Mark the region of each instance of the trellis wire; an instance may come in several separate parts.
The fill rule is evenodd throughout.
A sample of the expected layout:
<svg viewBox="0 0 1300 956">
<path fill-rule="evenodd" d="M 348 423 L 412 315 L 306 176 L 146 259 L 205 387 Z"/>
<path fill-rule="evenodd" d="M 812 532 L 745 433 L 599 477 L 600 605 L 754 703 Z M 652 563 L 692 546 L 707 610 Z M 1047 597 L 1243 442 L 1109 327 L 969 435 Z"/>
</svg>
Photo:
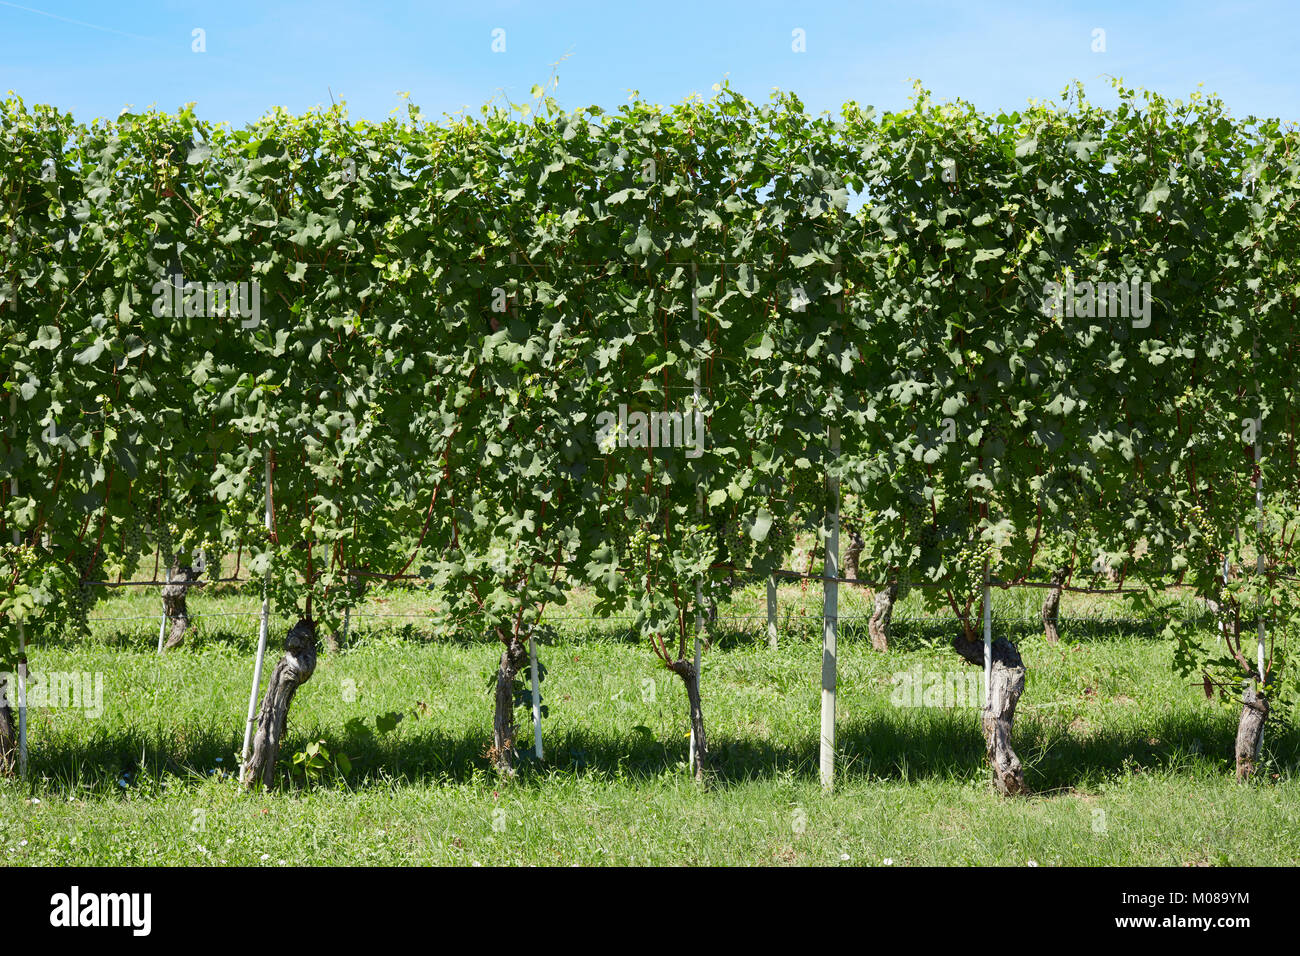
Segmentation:
<svg viewBox="0 0 1300 956">
<path fill-rule="evenodd" d="M 1062 622 L 1083 622 L 1103 624 L 1139 624 L 1147 620 L 1142 617 L 1092 613 L 1063 614 L 1059 617 Z M 635 621 L 635 615 L 590 615 L 563 613 L 545 615 L 546 623 Z M 775 629 L 779 625 L 775 596 L 769 612 L 752 614 L 732 613 L 720 613 L 717 622 L 742 621 L 765 622 Z M 932 613 L 902 614 L 895 612 L 891 621 L 897 625 L 952 622 L 953 618 L 948 613 Z M 434 612 L 375 612 L 358 610 L 348 612 L 350 617 L 358 619 L 430 619 Z M 260 618 L 260 611 L 226 612 L 196 610 L 190 612 L 189 617 L 196 622 L 205 618 Z M 157 620 L 156 614 L 141 615 L 113 615 L 86 618 L 88 624 L 107 624 Z M 1041 618 L 1036 615 L 1014 615 L 995 610 L 993 614 L 994 624 L 1041 624 Z M 842 622 L 871 619 L 871 611 L 849 611 L 837 613 L 837 619 Z M 1207 616 L 1213 613 L 1206 609 L 1200 613 Z"/>
</svg>

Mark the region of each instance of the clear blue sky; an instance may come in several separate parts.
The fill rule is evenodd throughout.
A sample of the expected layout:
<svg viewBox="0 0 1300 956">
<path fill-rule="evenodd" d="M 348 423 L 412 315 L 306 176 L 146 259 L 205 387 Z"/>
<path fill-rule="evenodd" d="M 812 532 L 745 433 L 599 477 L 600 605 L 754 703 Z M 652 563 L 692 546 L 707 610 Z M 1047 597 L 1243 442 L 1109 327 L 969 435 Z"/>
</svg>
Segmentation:
<svg viewBox="0 0 1300 956">
<path fill-rule="evenodd" d="M 764 100 L 773 86 L 796 92 L 813 111 L 834 110 L 848 98 L 887 109 L 905 104 L 918 77 L 941 99 L 960 96 L 985 109 L 1017 108 L 1031 98 L 1053 98 L 1072 78 L 1083 80 L 1094 101 L 1109 102 L 1105 74 L 1179 98 L 1198 87 L 1221 94 L 1235 113 L 1300 118 L 1300 5 L 1293 0 L 1250 2 L 944 2 L 908 0 L 889 2 L 617 2 L 466 0 L 459 2 L 248 2 L 138 2 L 134 0 L 0 0 L 0 91 L 12 89 L 29 102 L 52 103 L 86 120 L 153 105 L 169 110 L 193 100 L 204 119 L 242 124 L 277 104 L 296 112 L 343 97 L 354 115 L 382 119 L 400 102 L 396 92 L 408 90 L 429 116 L 477 106 L 502 91 L 521 101 L 561 57 L 559 99 L 565 107 L 620 104 L 632 88 L 660 103 L 676 102 L 695 91 L 706 95 L 725 74 L 745 95 Z M 192 52 L 193 29 L 204 29 L 207 53 Z M 505 53 L 492 52 L 493 29 L 505 29 Z M 794 29 L 806 31 L 806 53 L 791 50 Z M 1096 28 L 1105 30 L 1105 52 L 1092 51 Z"/>
</svg>

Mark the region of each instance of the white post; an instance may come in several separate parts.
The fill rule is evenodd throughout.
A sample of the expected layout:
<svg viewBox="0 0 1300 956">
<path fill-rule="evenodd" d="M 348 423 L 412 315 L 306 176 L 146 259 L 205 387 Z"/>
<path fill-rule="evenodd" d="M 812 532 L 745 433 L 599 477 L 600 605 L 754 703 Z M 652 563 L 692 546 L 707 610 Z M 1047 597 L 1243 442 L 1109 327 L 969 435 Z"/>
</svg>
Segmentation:
<svg viewBox="0 0 1300 956">
<path fill-rule="evenodd" d="M 19 756 L 19 776 L 25 780 L 28 760 L 26 683 L 27 673 L 25 630 L 23 624 L 18 623 L 17 692 L 19 719 L 18 738 Z M 17 391 L 10 395 L 11 433 L 16 439 L 17 417 Z M 22 540 L 19 531 L 15 525 L 12 535 L 15 547 L 19 546 Z M 11 497 L 16 497 L 18 490 L 18 480 L 14 476 L 11 480 Z"/>
<path fill-rule="evenodd" d="M 17 668 L 17 688 L 19 719 L 19 777 L 26 779 L 28 758 L 26 681 L 27 677 L 26 646 L 24 625 L 18 623 L 19 649 Z M 15 530 L 15 540 L 19 535 Z"/>
<path fill-rule="evenodd" d="M 1262 548 L 1264 529 L 1263 483 L 1262 474 L 1262 436 L 1260 432 L 1263 423 L 1261 418 L 1260 427 L 1257 431 L 1254 452 L 1256 472 L 1257 540 L 1257 578 L 1262 579 L 1265 568 L 1265 561 Z M 1263 599 L 1258 602 L 1258 616 L 1257 659 L 1261 692 L 1265 681 L 1265 644 L 1266 640 Z"/>
<path fill-rule="evenodd" d="M 770 648 L 775 651 L 778 647 L 777 622 L 777 585 L 776 578 L 772 574 L 767 581 L 767 634 Z"/>
<path fill-rule="evenodd" d="M 532 693 L 532 709 L 535 743 L 535 755 L 539 761 L 543 759 L 543 747 L 541 721 L 540 690 L 539 684 L 538 661 L 533 630 L 530 626 L 529 633 L 529 647 Z"/>
<path fill-rule="evenodd" d="M 1264 515 L 1262 465 L 1262 434 L 1264 409 L 1261 401 L 1259 409 L 1260 414 L 1255 427 L 1254 459 L 1256 471 L 1257 548 L 1257 580 L 1262 578 L 1266 566 L 1263 553 Z M 1265 648 L 1266 638 L 1263 602 L 1261 598 L 1257 603 L 1258 622 L 1257 645 L 1257 662 L 1261 694 L 1265 680 Z M 1252 347 L 1252 361 L 1257 361 L 1258 345 L 1257 339 Z M 1258 375 L 1255 376 L 1256 398 L 1260 400 Z"/>
<path fill-rule="evenodd" d="M 163 604 L 163 608 L 160 625 L 160 629 L 157 647 L 157 654 L 162 655 L 164 647 L 164 637 L 168 618 L 165 598 Z M 165 579 L 168 584 L 170 583 L 170 565 L 166 570 L 165 575 Z"/>
<path fill-rule="evenodd" d="M 346 646 L 350 625 L 350 605 L 345 605 L 341 637 L 340 636 L 339 647 L 342 648 Z M 354 595 L 355 583 L 353 575 L 349 572 L 347 577 L 346 586 L 348 591 L 347 595 L 349 602 Z"/>
<path fill-rule="evenodd" d="M 837 684 L 837 660 L 840 490 L 838 478 L 827 470 L 827 535 L 825 551 L 823 627 L 823 647 L 821 677 L 821 712 L 819 749 L 820 779 L 823 789 L 830 792 L 834 785 Z M 832 468 L 840 454 L 840 428 L 832 424 L 829 428 L 830 457 L 829 462 Z M 841 295 L 838 305 L 842 312 L 843 299 Z"/>
<path fill-rule="evenodd" d="M 700 634 L 703 628 L 703 616 L 701 610 L 703 601 L 702 580 L 697 576 L 695 598 L 697 610 L 694 629 L 694 665 L 697 689 L 700 683 L 702 662 Z M 697 264 L 692 263 L 691 314 L 698 332 L 699 328 Z M 694 372 L 692 416 L 696 414 L 701 402 L 701 367 L 697 362 Z M 689 767 L 693 772 L 696 767 L 696 748 L 697 744 L 692 723 L 689 747 Z M 699 488 L 697 479 L 697 516 L 703 516 L 703 489 Z M 702 446 L 704 437 L 700 434 L 696 437 Z M 696 428 L 701 427 L 701 422 L 697 421 Z"/>
<path fill-rule="evenodd" d="M 27 710 L 26 687 L 27 672 L 25 632 L 24 625 L 20 622 L 18 626 L 19 643 L 17 665 L 17 694 L 19 718 L 18 738 L 19 752 L 19 778 L 26 778 L 28 752 L 27 737 Z M 13 539 L 16 546 L 20 544 L 20 535 L 16 527 L 13 532 Z M 13 479 L 11 486 L 12 493 L 17 494 L 17 480 Z"/>
<path fill-rule="evenodd" d="M 986 710 L 992 708 L 991 692 L 992 637 L 991 616 L 991 584 L 989 560 L 987 556 L 984 563 L 983 586 L 983 631 L 985 706 Z"/>
<path fill-rule="evenodd" d="M 839 483 L 837 477 L 827 474 L 827 534 L 825 555 L 823 650 L 821 680 L 820 778 L 823 789 L 830 790 L 834 784 L 834 771 L 837 659 L 838 597 L 839 558 Z M 838 459 L 840 447 L 840 432 L 838 426 L 831 426 L 829 430 L 831 463 Z"/>
<path fill-rule="evenodd" d="M 697 610 L 694 629 L 694 664 L 697 686 L 700 680 L 702 663 L 700 634 L 703 629 L 703 615 L 699 609 L 702 603 L 702 584 L 697 579 L 696 590 L 696 596 Z M 692 725 L 689 750 L 689 767 L 693 772 L 696 767 L 696 742 L 693 723 Z"/>
<path fill-rule="evenodd" d="M 269 612 L 270 600 L 269 587 L 271 570 L 268 566 L 264 581 L 264 595 L 261 613 L 258 645 L 241 756 L 240 779 L 243 779 L 243 769 L 248 757 L 253 725 L 255 721 L 263 667 L 268 637 Z M 271 462 L 269 446 L 265 451 L 265 501 L 264 521 L 266 529 L 270 531 L 272 527 Z"/>
</svg>

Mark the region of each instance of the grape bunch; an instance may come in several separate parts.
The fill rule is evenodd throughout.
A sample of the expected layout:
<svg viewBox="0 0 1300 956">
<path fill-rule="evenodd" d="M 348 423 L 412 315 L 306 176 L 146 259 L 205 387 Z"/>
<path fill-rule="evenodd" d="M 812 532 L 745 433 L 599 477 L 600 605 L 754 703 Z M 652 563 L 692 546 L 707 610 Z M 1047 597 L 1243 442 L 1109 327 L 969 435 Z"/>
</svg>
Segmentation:
<svg viewBox="0 0 1300 956">
<path fill-rule="evenodd" d="M 766 535 L 762 541 L 756 541 L 749 532 L 754 516 L 744 517 L 738 516 L 723 523 L 719 535 L 723 551 L 719 559 L 740 569 L 750 568 L 764 559 L 775 560 L 777 566 L 783 565 L 795 542 L 795 523 L 791 520 L 788 509 L 768 507 L 771 522 Z"/>
<path fill-rule="evenodd" d="M 117 542 L 119 546 L 118 553 L 105 556 L 105 573 L 111 576 L 131 577 L 140 563 L 143 549 L 143 530 L 139 521 L 133 520 L 132 516 L 114 518 L 113 527 L 106 536 L 106 542 Z"/>
<path fill-rule="evenodd" d="M 91 580 L 96 578 L 102 571 L 105 559 L 103 550 L 92 546 L 88 547 L 84 546 L 74 553 L 72 560 L 72 566 L 78 580 Z"/>
<path fill-rule="evenodd" d="M 993 546 L 989 543 L 976 540 L 962 543 L 955 553 L 950 555 L 947 562 L 949 580 L 951 589 L 958 593 L 973 594 L 981 590 L 984 582 L 984 567 L 986 559 L 992 567 L 996 562 Z"/>
<path fill-rule="evenodd" d="M 173 567 L 175 556 L 175 545 L 173 540 L 172 525 L 168 514 L 160 515 L 156 527 L 153 531 L 159 553 L 165 567 Z"/>
<path fill-rule="evenodd" d="M 625 580 L 644 581 L 646 573 L 652 570 L 657 564 L 663 536 L 659 533 L 650 531 L 646 523 L 639 522 L 624 530 L 625 546 L 619 553 L 619 566 Z"/>
</svg>

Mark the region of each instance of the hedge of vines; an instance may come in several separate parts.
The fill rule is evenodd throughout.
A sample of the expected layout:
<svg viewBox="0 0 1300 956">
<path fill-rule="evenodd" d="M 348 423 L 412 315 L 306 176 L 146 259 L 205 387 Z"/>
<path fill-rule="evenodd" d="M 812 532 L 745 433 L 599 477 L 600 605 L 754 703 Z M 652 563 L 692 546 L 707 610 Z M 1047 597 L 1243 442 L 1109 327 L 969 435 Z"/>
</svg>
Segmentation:
<svg viewBox="0 0 1300 956">
<path fill-rule="evenodd" d="M 212 554 L 207 576 L 265 575 L 276 607 L 298 620 L 275 680 L 289 696 L 314 667 L 317 621 L 330 628 L 370 581 L 418 576 L 441 595 L 440 628 L 486 633 L 502 642 L 494 759 L 508 769 L 515 735 L 510 690 L 541 612 L 577 586 L 594 590 L 600 615 L 630 615 L 657 655 L 686 682 L 698 747 L 708 754 L 690 640 L 696 617 L 725 593 L 737 567 L 768 573 L 787 555 L 800 513 L 822 518 L 826 476 L 837 476 L 872 523 L 860 576 L 915 588 L 956 615 L 955 650 L 982 665 L 978 619 L 982 585 L 1065 579 L 1105 564 L 1177 644 L 1176 664 L 1258 722 L 1295 695 L 1285 649 L 1300 625 L 1300 594 L 1288 553 L 1300 523 L 1297 452 L 1300 136 L 1277 121 L 1233 117 L 1214 97 L 1175 101 L 1116 85 L 1117 107 L 1093 106 L 1079 87 L 1015 113 L 992 115 L 918 91 L 910 109 L 882 114 L 849 102 L 838 115 L 810 116 L 790 93 L 755 104 L 726 86 L 668 109 L 635 99 L 617 110 L 563 110 L 541 89 L 530 107 L 493 104 L 476 116 L 430 121 L 415 107 L 382 123 L 349 119 L 341 107 L 294 116 L 279 109 L 241 130 L 202 121 L 191 108 L 84 124 L 54 108 L 5 99 L 0 110 L 1 574 L 0 670 L 8 671 L 40 636 L 76 625 L 109 583 L 144 575 L 140 556 L 160 552 L 167 569 Z M 1024 674 L 1017 648 L 1000 636 L 984 727 L 999 789 L 1024 790 L 1023 771 L 1007 741 Z M 1186 584 L 1216 608 L 1222 642 L 1173 615 L 1160 589 Z M 247 774 L 271 779 L 276 732 Z M 12 716 L 0 714 L 0 761 L 12 754 Z M 1236 756 L 1244 776 L 1258 757 L 1257 735 Z M 263 704 L 262 731 L 285 718 Z M 263 527 L 268 462 L 273 516 Z"/>
</svg>

